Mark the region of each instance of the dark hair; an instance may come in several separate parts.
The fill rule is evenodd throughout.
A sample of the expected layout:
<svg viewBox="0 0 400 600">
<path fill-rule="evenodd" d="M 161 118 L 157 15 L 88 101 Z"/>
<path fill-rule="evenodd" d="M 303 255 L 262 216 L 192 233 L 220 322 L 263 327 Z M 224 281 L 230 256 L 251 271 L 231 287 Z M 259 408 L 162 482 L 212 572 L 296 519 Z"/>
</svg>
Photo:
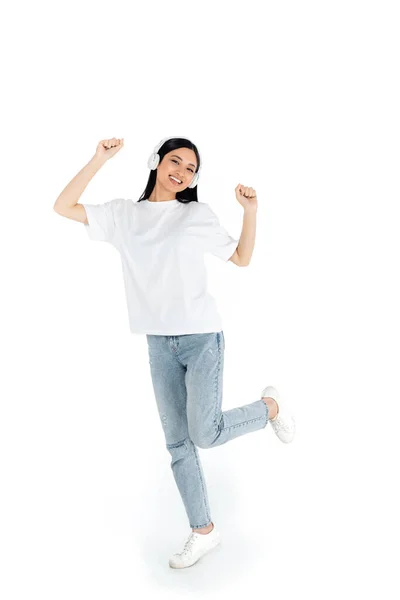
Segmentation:
<svg viewBox="0 0 400 600">
<path fill-rule="evenodd" d="M 160 158 L 159 165 L 165 155 L 173 150 L 184 147 L 188 148 L 194 151 L 197 159 L 197 166 L 196 173 L 200 167 L 200 157 L 196 146 L 189 140 L 185 138 L 173 138 L 168 140 L 162 145 L 158 151 Z M 176 199 L 182 203 L 188 203 L 192 201 L 198 201 L 197 194 L 197 185 L 193 188 L 187 187 L 185 190 L 176 192 Z M 152 192 L 156 182 L 156 177 L 157 169 L 150 170 L 150 174 L 144 191 L 138 201 L 148 199 Z"/>
</svg>

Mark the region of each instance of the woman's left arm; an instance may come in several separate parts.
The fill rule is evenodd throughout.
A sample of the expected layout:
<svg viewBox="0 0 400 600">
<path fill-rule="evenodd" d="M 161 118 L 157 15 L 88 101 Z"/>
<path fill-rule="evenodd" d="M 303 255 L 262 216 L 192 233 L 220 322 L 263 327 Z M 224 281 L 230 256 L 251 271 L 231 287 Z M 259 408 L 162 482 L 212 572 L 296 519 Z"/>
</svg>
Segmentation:
<svg viewBox="0 0 400 600">
<path fill-rule="evenodd" d="M 241 265 L 245 266 L 249 265 L 254 248 L 256 231 L 256 217 L 258 205 L 256 194 L 254 188 L 244 186 L 239 183 L 235 189 L 236 198 L 242 206 L 244 210 L 242 230 L 237 250 Z"/>
</svg>

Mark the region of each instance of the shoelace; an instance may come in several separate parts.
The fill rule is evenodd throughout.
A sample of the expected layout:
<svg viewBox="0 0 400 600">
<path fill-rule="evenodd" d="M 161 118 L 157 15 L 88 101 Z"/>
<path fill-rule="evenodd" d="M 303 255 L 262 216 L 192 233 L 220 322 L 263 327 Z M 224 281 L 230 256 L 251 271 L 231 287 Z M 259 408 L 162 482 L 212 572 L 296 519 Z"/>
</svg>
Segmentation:
<svg viewBox="0 0 400 600">
<path fill-rule="evenodd" d="M 192 546 L 196 538 L 195 533 L 196 532 L 191 532 L 186 542 L 183 550 L 181 554 L 183 555 L 187 555 L 191 552 L 192 548 Z"/>
<path fill-rule="evenodd" d="M 282 430 L 287 432 L 291 432 L 293 428 L 293 422 L 290 424 L 285 423 L 279 416 L 279 412 L 278 415 L 276 419 L 272 421 L 271 420 L 271 424 L 275 430 L 276 431 L 280 431 Z"/>
</svg>

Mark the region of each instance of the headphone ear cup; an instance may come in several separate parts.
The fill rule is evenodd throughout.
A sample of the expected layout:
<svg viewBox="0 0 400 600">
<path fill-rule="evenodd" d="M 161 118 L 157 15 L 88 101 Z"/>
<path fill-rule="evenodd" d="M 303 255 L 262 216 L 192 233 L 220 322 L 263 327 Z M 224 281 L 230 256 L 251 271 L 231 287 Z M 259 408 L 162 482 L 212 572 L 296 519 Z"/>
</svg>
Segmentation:
<svg viewBox="0 0 400 600">
<path fill-rule="evenodd" d="M 157 168 L 158 164 L 159 164 L 160 158 L 159 154 L 153 152 L 149 158 L 147 164 L 149 169 L 153 170 Z"/>
<path fill-rule="evenodd" d="M 197 184 L 199 177 L 199 172 L 196 172 L 194 176 L 191 183 L 190 183 L 188 187 L 190 188 L 194 188 Z"/>
</svg>

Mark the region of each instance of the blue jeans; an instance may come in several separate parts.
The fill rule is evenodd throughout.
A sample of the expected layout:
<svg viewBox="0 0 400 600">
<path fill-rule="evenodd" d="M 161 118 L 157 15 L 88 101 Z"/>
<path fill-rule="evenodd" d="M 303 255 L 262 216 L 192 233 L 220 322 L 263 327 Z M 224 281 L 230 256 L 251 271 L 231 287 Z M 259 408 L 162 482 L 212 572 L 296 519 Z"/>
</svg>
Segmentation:
<svg viewBox="0 0 400 600">
<path fill-rule="evenodd" d="M 147 335 L 150 369 L 155 396 L 168 450 L 172 457 L 171 468 L 188 517 L 191 528 L 202 528 L 212 523 L 204 474 L 196 446 L 203 449 L 216 447 L 245 434 L 265 428 L 268 421 L 268 407 L 262 399 L 225 411 L 221 411 L 223 384 L 223 372 L 225 343 L 223 331 L 217 332 L 180 335 L 176 336 L 156 335 Z"/>
</svg>

